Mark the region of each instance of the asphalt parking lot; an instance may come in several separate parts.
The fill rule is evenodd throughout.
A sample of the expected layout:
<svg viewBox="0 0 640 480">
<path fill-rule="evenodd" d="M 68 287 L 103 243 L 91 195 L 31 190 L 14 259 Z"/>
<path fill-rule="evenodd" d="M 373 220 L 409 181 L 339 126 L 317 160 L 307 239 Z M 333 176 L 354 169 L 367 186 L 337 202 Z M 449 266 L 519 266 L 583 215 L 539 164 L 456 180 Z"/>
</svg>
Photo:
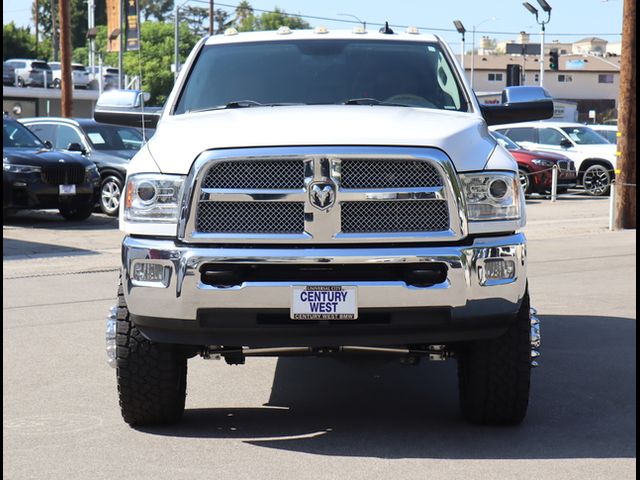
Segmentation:
<svg viewBox="0 0 640 480">
<path fill-rule="evenodd" d="M 164 428 L 130 429 L 122 420 L 118 410 L 114 371 L 105 364 L 104 327 L 107 310 L 113 304 L 118 274 L 120 233 L 115 219 L 96 214 L 87 222 L 65 222 L 54 211 L 22 213 L 3 225 L 3 477 L 9 479 L 160 479 L 203 478 L 230 479 L 414 479 L 437 478 L 484 479 L 616 479 L 635 478 L 636 436 L 636 231 L 607 232 L 608 199 L 576 195 L 553 202 L 535 196 L 528 201 L 529 272 L 532 303 L 542 316 L 542 366 L 534 371 L 529 415 L 518 428 L 482 428 L 464 424 L 458 413 L 455 362 L 422 363 L 413 367 L 375 360 L 352 363 L 328 359 L 248 359 L 246 365 L 232 367 L 218 361 L 190 360 L 187 408 L 182 424 Z"/>
</svg>

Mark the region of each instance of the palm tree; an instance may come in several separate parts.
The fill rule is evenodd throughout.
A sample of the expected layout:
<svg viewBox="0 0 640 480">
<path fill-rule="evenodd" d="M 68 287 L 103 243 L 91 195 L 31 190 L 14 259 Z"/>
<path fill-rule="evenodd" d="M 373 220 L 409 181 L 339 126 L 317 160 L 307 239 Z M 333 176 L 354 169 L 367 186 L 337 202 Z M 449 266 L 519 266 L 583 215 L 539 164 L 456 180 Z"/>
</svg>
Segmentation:
<svg viewBox="0 0 640 480">
<path fill-rule="evenodd" d="M 237 6 L 235 10 L 235 16 L 234 23 L 237 25 L 241 25 L 246 19 L 254 14 L 253 8 L 247 0 L 242 0 Z"/>
</svg>

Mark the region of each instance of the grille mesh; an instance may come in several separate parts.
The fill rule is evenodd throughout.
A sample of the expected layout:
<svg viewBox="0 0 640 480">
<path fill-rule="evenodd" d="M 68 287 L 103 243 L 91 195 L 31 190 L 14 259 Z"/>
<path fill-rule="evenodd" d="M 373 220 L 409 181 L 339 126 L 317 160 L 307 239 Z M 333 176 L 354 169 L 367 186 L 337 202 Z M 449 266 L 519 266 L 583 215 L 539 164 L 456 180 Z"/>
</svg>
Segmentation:
<svg viewBox="0 0 640 480">
<path fill-rule="evenodd" d="M 196 231 L 204 233 L 263 233 L 267 234 L 304 233 L 304 202 L 199 202 L 196 223 Z"/>
<path fill-rule="evenodd" d="M 44 182 L 51 185 L 66 185 L 74 184 L 76 185 L 84 183 L 86 175 L 86 171 L 84 165 L 78 164 L 61 163 L 54 165 L 44 166 L 42 170 L 42 177 Z"/>
<path fill-rule="evenodd" d="M 344 159 L 342 163 L 341 184 L 343 188 L 359 189 L 374 188 L 432 187 L 442 186 L 442 180 L 436 169 L 427 162 L 416 160 L 382 160 L 360 159 Z"/>
<path fill-rule="evenodd" d="M 246 161 L 217 162 L 210 167 L 204 179 L 202 188 L 230 189 L 302 189 L 304 185 L 304 164 L 302 160 L 249 160 Z"/>
<path fill-rule="evenodd" d="M 425 200 L 421 201 L 410 200 L 406 201 L 379 201 L 343 202 L 341 211 L 342 233 L 378 233 L 401 232 L 427 232 L 444 231 L 449 229 L 449 216 L 446 200 Z"/>
</svg>

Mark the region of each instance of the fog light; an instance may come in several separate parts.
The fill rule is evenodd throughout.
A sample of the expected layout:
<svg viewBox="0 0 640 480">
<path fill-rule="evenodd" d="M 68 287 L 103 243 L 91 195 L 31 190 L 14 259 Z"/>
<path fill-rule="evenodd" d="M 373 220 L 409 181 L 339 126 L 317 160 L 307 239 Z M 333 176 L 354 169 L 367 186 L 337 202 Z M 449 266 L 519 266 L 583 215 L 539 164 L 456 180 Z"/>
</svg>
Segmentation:
<svg viewBox="0 0 640 480">
<path fill-rule="evenodd" d="M 165 265 L 156 263 L 138 262 L 133 265 L 132 282 L 134 285 L 145 286 L 155 286 L 164 287 L 168 286 L 170 271 L 170 267 Z"/>
<path fill-rule="evenodd" d="M 480 281 L 482 285 L 488 284 L 494 281 L 499 281 L 513 279 L 515 276 L 515 263 L 513 260 L 497 259 L 487 259 L 479 269 Z"/>
</svg>

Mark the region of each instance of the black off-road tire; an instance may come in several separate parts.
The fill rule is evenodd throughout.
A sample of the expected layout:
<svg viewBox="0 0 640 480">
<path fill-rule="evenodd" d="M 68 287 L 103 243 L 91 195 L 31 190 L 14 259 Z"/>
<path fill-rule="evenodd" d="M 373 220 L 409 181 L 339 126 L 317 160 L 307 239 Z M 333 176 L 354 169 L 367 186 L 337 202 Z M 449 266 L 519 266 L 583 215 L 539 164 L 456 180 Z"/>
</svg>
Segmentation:
<svg viewBox="0 0 640 480">
<path fill-rule="evenodd" d="M 93 203 L 89 203 L 87 204 L 75 204 L 60 206 L 59 209 L 60 214 L 67 220 L 72 221 L 82 221 L 88 219 L 91 215 L 93 211 L 94 207 Z"/>
<path fill-rule="evenodd" d="M 473 342 L 459 352 L 458 361 L 459 392 L 462 412 L 465 419 L 472 423 L 486 425 L 516 425 L 522 422 L 527 412 L 530 386 L 531 358 L 530 323 L 529 313 L 530 307 L 528 291 L 524 298 L 519 312 L 506 333 L 499 338 L 483 341 Z"/>
<path fill-rule="evenodd" d="M 116 337 L 117 345 L 117 380 L 121 413 L 126 423 L 133 426 L 161 425 L 177 422 L 182 416 L 185 406 L 187 367 L 187 357 L 173 345 L 153 343 L 146 339 L 130 320 L 122 285 L 118 289 L 118 303 Z"/>
</svg>

